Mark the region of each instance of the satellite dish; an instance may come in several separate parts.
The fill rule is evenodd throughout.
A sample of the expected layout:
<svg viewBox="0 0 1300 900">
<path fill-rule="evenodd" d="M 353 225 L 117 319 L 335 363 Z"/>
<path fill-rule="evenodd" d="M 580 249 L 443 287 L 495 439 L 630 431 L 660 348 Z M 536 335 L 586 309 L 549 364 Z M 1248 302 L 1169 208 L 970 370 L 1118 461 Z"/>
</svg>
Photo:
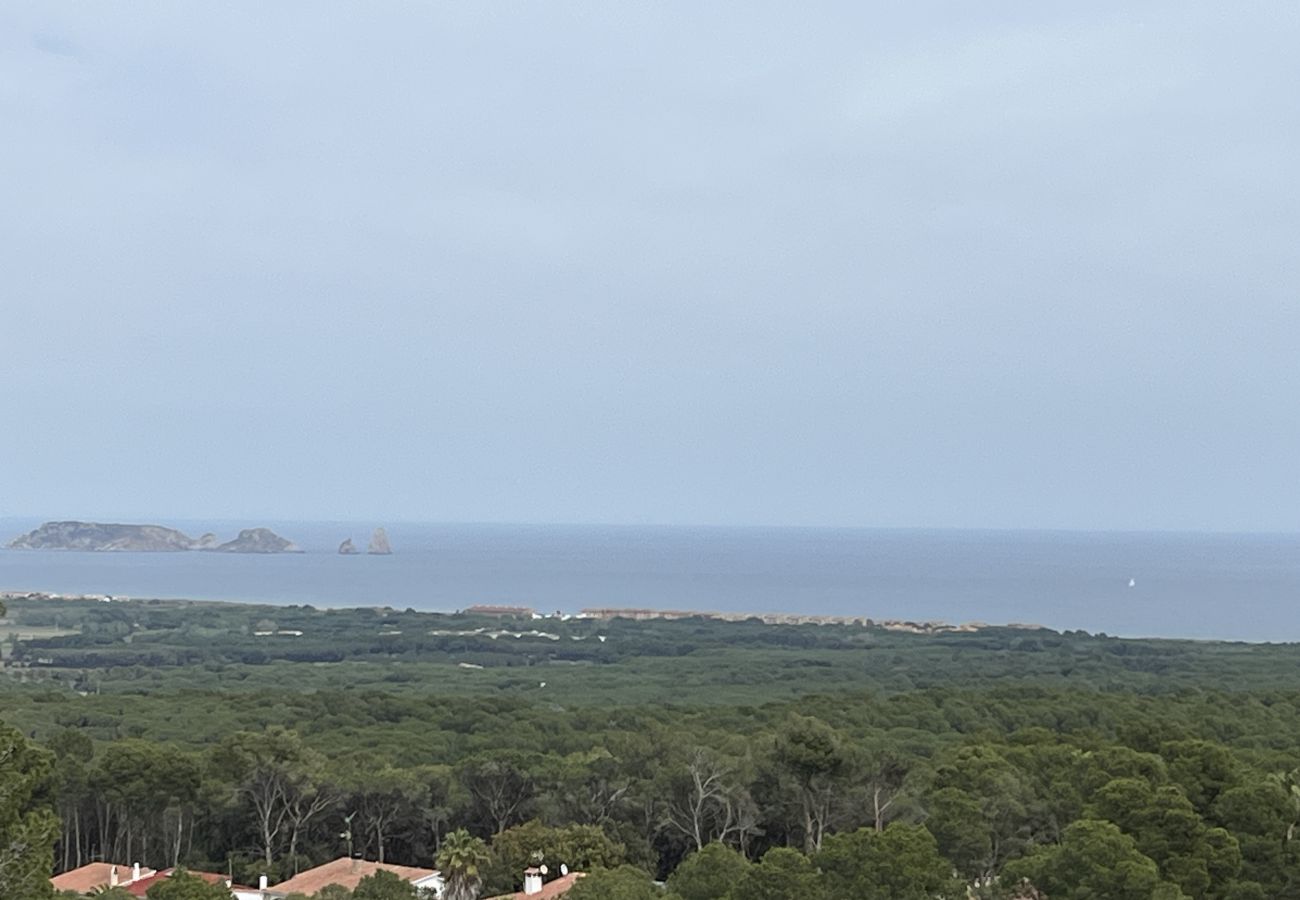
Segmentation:
<svg viewBox="0 0 1300 900">
<path fill-rule="evenodd" d="M 561 864 L 560 871 L 562 876 L 567 876 L 569 870 L 567 864 Z"/>
<path fill-rule="evenodd" d="M 539 867 L 540 874 L 544 875 L 548 874 L 548 867 L 544 864 Z"/>
</svg>

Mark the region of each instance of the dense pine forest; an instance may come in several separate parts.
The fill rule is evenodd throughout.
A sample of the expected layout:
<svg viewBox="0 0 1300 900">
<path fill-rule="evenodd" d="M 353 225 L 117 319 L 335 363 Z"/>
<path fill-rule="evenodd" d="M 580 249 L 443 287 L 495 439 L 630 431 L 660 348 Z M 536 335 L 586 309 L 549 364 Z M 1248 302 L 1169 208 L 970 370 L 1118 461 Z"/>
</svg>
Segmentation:
<svg viewBox="0 0 1300 900">
<path fill-rule="evenodd" d="M 1300 646 L 1142 640 L 1021 628 L 911 634 L 863 625 L 770 625 L 694 618 L 676 621 L 492 618 L 379 609 L 337 610 L 210 603 L 16 599 L 0 627 L 3 649 L 0 823 L 0 879 L 40 897 L 49 875 L 97 858 L 225 872 L 246 883 L 278 879 L 343 854 L 432 867 L 451 835 L 464 831 L 486 842 L 481 895 L 517 890 L 523 867 L 540 858 L 592 873 L 568 894 L 578 900 L 995 897 L 1233 900 L 1300 897 Z"/>
</svg>

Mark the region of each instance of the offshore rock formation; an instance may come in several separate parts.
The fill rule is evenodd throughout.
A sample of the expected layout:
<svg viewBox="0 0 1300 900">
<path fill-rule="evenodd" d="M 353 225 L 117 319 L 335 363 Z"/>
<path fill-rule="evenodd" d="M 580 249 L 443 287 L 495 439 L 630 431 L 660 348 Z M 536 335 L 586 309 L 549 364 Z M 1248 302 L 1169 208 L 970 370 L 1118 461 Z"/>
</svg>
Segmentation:
<svg viewBox="0 0 1300 900">
<path fill-rule="evenodd" d="M 216 552 L 249 553 L 296 553 L 303 552 L 297 545 L 266 528 L 242 529 L 235 539 L 215 547 Z"/>
<path fill-rule="evenodd" d="M 349 537 L 340 544 L 337 552 L 342 555 L 353 555 L 359 552 L 351 538 Z"/>
<path fill-rule="evenodd" d="M 386 531 L 383 527 L 377 527 L 370 540 L 367 552 L 373 555 L 388 555 L 393 553 Z"/>
<path fill-rule="evenodd" d="M 96 552 L 156 552 L 213 551 L 240 553 L 268 553 L 301 552 L 296 545 L 265 528 L 245 529 L 232 541 L 220 544 L 215 535 L 208 533 L 196 540 L 177 530 L 155 525 L 94 523 L 75 521 L 45 522 L 32 532 L 14 539 L 8 546 L 12 549 L 27 550 L 58 550 Z"/>
<path fill-rule="evenodd" d="M 29 549 L 38 550 L 51 549 L 81 551 L 120 552 L 138 551 L 157 552 L 171 552 L 191 550 L 196 542 L 178 530 L 153 525 L 108 524 L 72 521 L 45 523 L 28 534 L 18 537 L 9 544 L 10 549 Z"/>
</svg>

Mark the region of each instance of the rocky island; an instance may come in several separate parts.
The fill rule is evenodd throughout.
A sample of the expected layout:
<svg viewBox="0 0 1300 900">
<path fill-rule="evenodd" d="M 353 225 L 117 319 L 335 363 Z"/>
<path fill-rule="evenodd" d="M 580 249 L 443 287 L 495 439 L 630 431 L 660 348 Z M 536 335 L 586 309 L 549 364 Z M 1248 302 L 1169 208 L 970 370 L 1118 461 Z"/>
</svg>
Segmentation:
<svg viewBox="0 0 1300 900">
<path fill-rule="evenodd" d="M 374 530 L 368 546 L 367 553 L 371 555 L 389 555 L 393 553 L 385 528 L 379 527 Z"/>
<path fill-rule="evenodd" d="M 212 548 L 215 552 L 244 553 L 294 553 L 303 552 L 294 543 L 265 528 L 242 529 L 235 539 Z"/>
<path fill-rule="evenodd" d="M 11 541 L 8 548 L 22 550 L 59 550 L 93 552 L 166 552 L 203 551 L 237 553 L 288 553 L 301 552 L 297 545 L 265 528 L 244 529 L 235 539 L 222 543 L 212 532 L 195 539 L 178 530 L 157 525 L 139 524 L 113 524 L 73 521 L 45 522 L 38 528 Z"/>
</svg>

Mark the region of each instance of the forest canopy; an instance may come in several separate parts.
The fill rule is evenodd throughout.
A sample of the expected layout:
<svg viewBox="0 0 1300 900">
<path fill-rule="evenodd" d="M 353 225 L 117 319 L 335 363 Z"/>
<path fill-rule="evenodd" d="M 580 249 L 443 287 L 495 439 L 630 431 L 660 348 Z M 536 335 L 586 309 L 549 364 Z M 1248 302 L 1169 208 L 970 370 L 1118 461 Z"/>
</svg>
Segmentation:
<svg viewBox="0 0 1300 900">
<path fill-rule="evenodd" d="M 344 854 L 433 868 L 456 832 L 485 847 L 476 877 L 483 896 L 519 889 L 523 869 L 540 861 L 590 873 L 569 895 L 578 899 L 669 895 L 677 898 L 990 896 L 1232 898 L 1300 896 L 1300 751 L 1294 729 L 1300 698 L 1300 647 L 1140 640 L 1022 628 L 917 635 L 849 625 L 766 625 L 757 622 L 492 619 L 385 610 L 322 610 L 219 604 L 10 600 L 4 671 L 4 719 L 21 731 L 28 791 L 19 814 L 0 809 L 0 828 L 49 838 L 32 865 L 46 875 L 98 857 L 277 880 Z"/>
</svg>

